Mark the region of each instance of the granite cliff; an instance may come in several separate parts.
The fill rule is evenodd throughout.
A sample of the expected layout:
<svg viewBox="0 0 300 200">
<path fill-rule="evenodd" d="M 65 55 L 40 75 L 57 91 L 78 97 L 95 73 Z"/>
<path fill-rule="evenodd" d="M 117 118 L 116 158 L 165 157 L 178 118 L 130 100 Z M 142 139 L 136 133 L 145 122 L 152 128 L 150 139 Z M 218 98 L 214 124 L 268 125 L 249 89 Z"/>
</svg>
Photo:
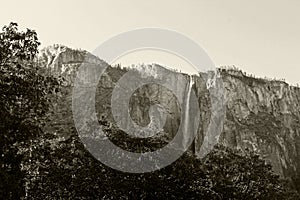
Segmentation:
<svg viewBox="0 0 300 200">
<path fill-rule="evenodd" d="M 178 130 L 195 132 L 196 137 L 189 149 L 199 156 L 207 144 L 205 138 L 208 131 L 211 135 L 209 140 L 217 139 L 221 143 L 232 148 L 249 149 L 256 151 L 266 160 L 272 164 L 274 171 L 286 178 L 300 177 L 300 88 L 289 85 L 282 81 L 254 78 L 236 69 L 220 69 L 215 73 L 201 73 L 197 75 L 189 75 L 176 72 L 155 64 L 149 65 L 139 65 L 132 68 L 122 68 L 118 66 L 111 67 L 105 62 L 85 51 L 72 49 L 59 45 L 55 45 L 45 48 L 40 52 L 39 63 L 47 68 L 54 74 L 64 76 L 69 84 L 69 98 L 71 94 L 71 89 L 77 69 L 83 64 L 98 66 L 106 69 L 98 84 L 96 96 L 96 108 L 99 120 L 105 119 L 115 127 L 116 121 L 112 114 L 111 98 L 116 87 L 122 89 L 123 85 L 118 82 L 128 71 L 132 72 L 135 78 L 144 78 L 151 77 L 155 80 L 162 80 L 172 86 L 172 90 L 159 84 L 148 84 L 136 89 L 129 99 L 129 111 L 132 121 L 139 126 L 158 131 L 169 136 L 173 137 Z M 160 110 L 165 123 L 160 128 L 160 121 L 155 121 L 150 114 L 152 105 L 160 104 L 156 108 Z M 200 113 L 189 114 L 194 110 L 188 106 L 194 101 L 190 96 L 192 91 L 195 94 L 199 105 Z M 120 114 L 119 118 L 125 119 L 121 124 L 125 129 L 129 127 L 131 122 L 125 117 Z M 190 138 L 183 137 L 182 142 L 183 147 Z M 122 109 L 128 102 L 122 102 L 117 109 Z M 116 94 L 115 98 L 123 100 L 124 96 Z M 219 137 L 213 133 L 222 131 Z M 84 77 L 85 81 L 93 77 Z M 69 118 L 73 117 L 69 112 Z"/>
</svg>

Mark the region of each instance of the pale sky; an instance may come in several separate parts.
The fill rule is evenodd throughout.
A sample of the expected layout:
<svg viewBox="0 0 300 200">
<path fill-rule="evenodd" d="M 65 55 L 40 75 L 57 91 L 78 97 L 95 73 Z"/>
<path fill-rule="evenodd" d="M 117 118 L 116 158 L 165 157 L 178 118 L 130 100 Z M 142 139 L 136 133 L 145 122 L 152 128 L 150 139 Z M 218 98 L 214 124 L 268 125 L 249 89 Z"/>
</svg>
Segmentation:
<svg viewBox="0 0 300 200">
<path fill-rule="evenodd" d="M 165 28 L 177 31 L 189 37 L 203 47 L 217 66 L 228 65 L 234 65 L 249 73 L 262 77 L 266 76 L 286 79 L 290 83 L 300 83 L 298 76 L 300 72 L 300 1 L 294 0 L 184 0 L 98 0 L 84 1 L 58 0 L 44 1 L 40 0 L 10 1 L 1 1 L 0 14 L 0 27 L 12 21 L 17 22 L 21 28 L 30 28 L 36 30 L 43 47 L 55 43 L 92 51 L 102 42 L 119 33 L 142 27 L 156 27 Z M 158 55 L 150 51 L 130 55 L 118 61 L 126 65 L 132 62 L 156 62 L 168 65 L 176 63 L 180 63 L 178 67 L 189 68 L 172 56 Z"/>
</svg>

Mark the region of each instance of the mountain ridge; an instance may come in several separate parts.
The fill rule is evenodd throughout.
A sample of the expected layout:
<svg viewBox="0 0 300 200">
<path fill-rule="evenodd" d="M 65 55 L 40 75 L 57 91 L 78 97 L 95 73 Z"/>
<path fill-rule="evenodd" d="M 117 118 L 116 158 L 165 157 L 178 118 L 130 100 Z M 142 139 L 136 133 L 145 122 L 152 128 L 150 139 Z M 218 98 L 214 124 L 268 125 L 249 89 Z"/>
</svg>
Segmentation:
<svg viewBox="0 0 300 200">
<path fill-rule="evenodd" d="M 244 149 L 248 148 L 256 151 L 266 160 L 272 164 L 273 170 L 282 176 L 291 179 L 295 177 L 299 177 L 300 169 L 300 88 L 291 85 L 281 80 L 271 80 L 253 77 L 237 69 L 223 69 L 221 68 L 217 70 L 221 77 L 226 109 L 224 122 L 222 131 L 219 142 L 230 147 Z M 78 50 L 56 46 L 53 51 L 45 50 L 41 52 L 39 59 L 40 64 L 48 68 L 55 74 L 65 76 L 72 86 L 73 81 L 79 66 L 84 62 L 91 64 L 95 64 L 103 67 L 107 67 L 107 71 L 103 75 L 100 80 L 98 90 L 96 95 L 97 109 L 98 114 L 114 124 L 114 119 L 110 110 L 110 100 L 111 94 L 117 82 L 131 68 L 121 68 L 121 66 L 111 66 L 104 61 L 91 54 L 86 51 Z M 172 95 L 172 92 L 156 85 L 150 85 L 136 90 L 135 94 L 138 98 L 132 98 L 130 104 L 131 112 L 131 116 L 136 123 L 143 125 L 150 124 L 149 107 L 157 102 L 160 102 L 167 107 L 168 114 L 168 118 L 163 130 L 173 137 L 178 129 L 180 122 L 181 106 Z M 212 116 L 217 114 L 212 112 L 211 90 L 207 86 L 209 74 L 205 73 L 201 73 L 197 75 L 192 75 L 194 82 L 192 88 L 198 98 L 201 112 L 200 116 L 201 124 L 196 131 L 198 135 L 189 149 L 199 155 L 209 124 L 213 121 Z M 183 98 L 187 92 L 187 87 L 189 79 L 188 75 L 184 74 L 164 68 L 159 65 L 144 65 L 144 69 L 148 70 L 150 76 L 153 71 L 160 76 L 159 79 L 163 77 L 172 84 L 179 93 L 181 93 Z M 137 76 L 143 76 L 138 73 Z"/>
</svg>

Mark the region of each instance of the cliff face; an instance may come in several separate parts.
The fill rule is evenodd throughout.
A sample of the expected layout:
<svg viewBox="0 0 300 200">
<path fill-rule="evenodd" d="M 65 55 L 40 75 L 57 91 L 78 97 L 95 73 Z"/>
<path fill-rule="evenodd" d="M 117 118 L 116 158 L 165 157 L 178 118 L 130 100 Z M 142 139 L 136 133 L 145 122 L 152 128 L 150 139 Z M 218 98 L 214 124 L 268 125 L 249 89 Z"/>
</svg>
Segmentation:
<svg viewBox="0 0 300 200">
<path fill-rule="evenodd" d="M 299 132 L 300 128 L 299 119 L 300 119 L 299 106 L 300 88 L 292 87 L 285 83 L 277 81 L 269 81 L 251 78 L 239 73 L 231 73 L 227 71 L 223 73 L 223 78 L 227 103 L 226 121 L 224 127 L 222 137 L 222 142 L 228 146 L 239 147 L 248 147 L 258 151 L 263 157 L 271 162 L 275 171 L 287 177 L 291 177 L 299 173 L 300 165 L 300 141 Z"/>
<path fill-rule="evenodd" d="M 289 85 L 283 82 L 252 78 L 236 70 L 220 70 L 219 74 L 222 81 L 221 85 L 208 86 L 209 74 L 202 74 L 190 76 L 171 71 L 157 65 L 143 65 L 133 69 L 123 69 L 119 67 L 110 67 L 107 63 L 84 51 L 77 51 L 61 46 L 53 46 L 42 50 L 39 61 L 42 65 L 50 69 L 52 73 L 65 75 L 71 86 L 77 69 L 82 62 L 107 68 L 98 85 L 96 97 L 96 108 L 99 119 L 104 118 L 114 124 L 116 123 L 112 114 L 111 99 L 113 90 L 117 87 L 123 87 L 118 82 L 124 74 L 130 71 L 134 73 L 136 78 L 143 78 L 150 76 L 157 80 L 161 80 L 173 86 L 172 90 L 159 84 L 147 84 L 135 90 L 129 100 L 129 111 L 131 118 L 137 125 L 153 129 L 157 128 L 154 121 L 149 114 L 152 106 L 159 103 L 162 114 L 161 118 L 166 120 L 161 132 L 170 136 L 174 136 L 182 124 L 182 131 L 192 131 L 196 133 L 196 137 L 190 149 L 197 155 L 201 155 L 201 147 L 207 131 L 212 123 L 217 123 L 223 128 L 218 142 L 230 147 L 243 149 L 247 148 L 257 151 L 265 159 L 271 162 L 274 171 L 285 177 L 295 177 L 300 175 L 300 89 Z M 187 118 L 193 110 L 189 106 L 193 100 L 189 98 L 192 90 L 196 95 L 200 111 L 199 115 Z M 224 109 L 214 109 L 216 105 L 216 98 L 224 97 Z M 123 115 L 118 116 L 126 121 L 122 122 L 125 129 L 130 123 Z M 213 90 L 217 87 L 222 87 L 222 96 Z M 117 109 L 122 109 L 128 102 L 122 102 Z M 194 129 L 197 116 L 201 122 Z M 183 147 L 189 138 L 182 137 Z M 224 123 L 219 119 L 224 112 Z M 123 96 L 117 94 L 116 98 L 123 100 Z M 219 131 L 212 129 L 213 133 Z"/>
</svg>

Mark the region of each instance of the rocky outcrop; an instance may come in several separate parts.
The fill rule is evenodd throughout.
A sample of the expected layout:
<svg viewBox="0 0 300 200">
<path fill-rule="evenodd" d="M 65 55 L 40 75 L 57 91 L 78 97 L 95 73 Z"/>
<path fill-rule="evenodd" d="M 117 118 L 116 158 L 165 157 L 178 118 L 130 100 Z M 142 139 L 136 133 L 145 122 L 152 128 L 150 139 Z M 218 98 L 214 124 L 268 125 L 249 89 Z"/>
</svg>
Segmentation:
<svg viewBox="0 0 300 200">
<path fill-rule="evenodd" d="M 160 131 L 173 137 L 180 128 L 186 132 L 196 132 L 196 137 L 190 148 L 195 154 L 200 155 L 208 141 L 218 139 L 220 143 L 230 147 L 244 149 L 248 148 L 257 151 L 261 156 L 272 164 L 274 171 L 285 177 L 295 177 L 300 175 L 300 89 L 289 85 L 285 82 L 254 78 L 246 75 L 242 71 L 220 69 L 217 74 L 203 73 L 191 76 L 166 69 L 158 65 L 141 65 L 134 68 L 122 68 L 118 66 L 112 67 L 103 61 L 85 51 L 73 50 L 66 47 L 56 45 L 42 50 L 39 62 L 53 73 L 65 76 L 71 86 L 78 68 L 83 62 L 86 66 L 95 65 L 106 69 L 99 82 L 96 97 L 96 108 L 99 119 L 104 118 L 114 124 L 119 120 L 125 120 L 121 124 L 125 129 L 129 127 L 132 120 L 137 126 Z M 126 92 L 126 85 L 119 82 L 130 70 L 136 79 L 151 77 L 155 80 L 152 84 L 147 84 L 136 88 L 129 99 L 120 104 L 117 108 L 121 110 L 126 105 L 129 109 L 130 119 L 121 115 L 113 117 L 111 99 L 116 88 L 123 88 Z M 160 110 L 161 116 L 157 116 L 165 122 L 162 128 L 155 126 L 156 122 L 151 117 L 151 106 L 161 104 L 156 109 Z M 190 114 L 195 110 L 189 105 L 194 102 L 190 96 L 193 92 L 196 96 L 200 111 L 196 117 Z M 156 83 L 165 83 L 171 85 L 171 89 Z M 113 97 L 120 100 L 126 97 L 117 94 Z M 216 134 L 219 130 L 213 127 L 222 127 L 220 137 Z M 188 138 L 183 138 L 182 146 Z M 210 139 L 206 142 L 205 137 Z M 220 76 L 216 79 L 210 78 Z M 214 80 L 219 80 L 215 84 Z"/>
<path fill-rule="evenodd" d="M 95 56 L 86 51 L 81 50 L 77 50 L 71 49 L 62 45 L 56 44 L 43 49 L 39 53 L 38 63 L 42 66 L 47 68 L 51 73 L 56 75 L 60 75 L 67 79 L 67 81 L 71 83 L 76 75 L 78 68 L 83 64 L 94 64 L 105 65 L 106 63 Z"/>
</svg>

